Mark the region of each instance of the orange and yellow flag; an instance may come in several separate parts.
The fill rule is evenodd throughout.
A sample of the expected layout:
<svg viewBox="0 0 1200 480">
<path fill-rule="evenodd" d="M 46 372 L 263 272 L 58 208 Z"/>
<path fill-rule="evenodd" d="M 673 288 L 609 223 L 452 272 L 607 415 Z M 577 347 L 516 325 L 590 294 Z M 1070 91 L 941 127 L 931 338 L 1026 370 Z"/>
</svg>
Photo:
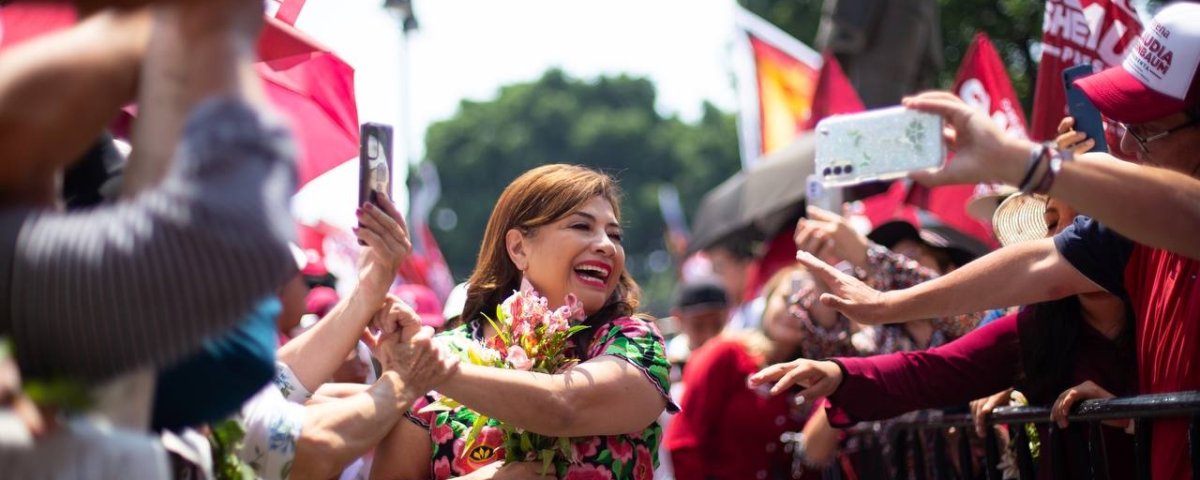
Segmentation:
<svg viewBox="0 0 1200 480">
<path fill-rule="evenodd" d="M 743 169 L 753 165 L 759 157 L 788 144 L 796 137 L 810 117 L 822 59 L 815 51 L 768 22 L 739 7 L 737 11 L 738 40 L 746 46 L 741 50 L 749 55 L 738 72 L 738 87 L 741 106 L 739 120 L 741 133 Z"/>
</svg>

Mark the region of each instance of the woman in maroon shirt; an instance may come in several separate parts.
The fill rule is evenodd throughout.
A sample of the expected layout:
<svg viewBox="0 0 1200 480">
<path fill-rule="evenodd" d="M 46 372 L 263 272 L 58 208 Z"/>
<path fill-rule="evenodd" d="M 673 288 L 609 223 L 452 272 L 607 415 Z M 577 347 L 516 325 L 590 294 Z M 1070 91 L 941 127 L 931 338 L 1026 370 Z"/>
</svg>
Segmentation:
<svg viewBox="0 0 1200 480">
<path fill-rule="evenodd" d="M 1015 386 L 1034 404 L 1051 405 L 1062 391 L 1089 381 L 1100 386 L 1104 396 L 1137 394 L 1137 386 L 1130 310 L 1120 299 L 1104 293 L 1077 296 L 1031 306 L 982 327 L 946 345 L 924 351 L 818 361 L 802 359 L 769 367 L 751 376 L 749 383 L 753 388 L 773 381 L 772 394 L 779 394 L 798 384 L 808 386 L 800 395 L 810 399 L 828 396 L 827 414 L 832 425 L 843 428 L 860 421 L 885 419 L 914 410 L 961 404 Z M 1119 429 L 1106 427 L 1103 431 L 1110 464 L 1110 478 L 1132 478 L 1132 437 Z M 1070 477 L 1087 476 L 1085 429 L 1068 427 L 1064 432 L 1068 437 L 1067 464 Z M 1070 223 L 1075 211 L 1052 199 L 1047 202 L 1045 218 L 1051 234 Z M 1050 477 L 1049 455 L 1040 456 L 1042 478 Z M 1040 438 L 1047 438 L 1045 425 L 1039 425 Z"/>
</svg>

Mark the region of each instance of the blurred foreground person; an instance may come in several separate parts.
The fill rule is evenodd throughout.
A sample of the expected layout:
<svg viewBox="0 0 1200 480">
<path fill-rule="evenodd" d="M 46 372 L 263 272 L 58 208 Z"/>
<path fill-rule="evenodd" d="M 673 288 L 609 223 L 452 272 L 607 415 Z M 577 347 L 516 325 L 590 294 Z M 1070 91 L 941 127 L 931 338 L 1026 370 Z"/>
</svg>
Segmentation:
<svg viewBox="0 0 1200 480">
<path fill-rule="evenodd" d="M 29 378 L 60 377 L 97 381 L 137 367 L 173 360 L 201 343 L 204 337 L 233 324 L 259 300 L 280 286 L 295 270 L 286 244 L 293 230 L 287 207 L 294 180 L 293 149 L 284 127 L 262 113 L 263 94 L 250 66 L 262 14 L 259 2 L 243 0 L 174 3 L 152 12 L 105 11 L 88 18 L 73 28 L 29 41 L 0 53 L 0 120 L 11 126 L 0 139 L 7 164 L 0 175 L 0 265 L 0 303 L 8 306 L 0 316 L 0 335 L 12 336 L 19 365 Z M 157 93 L 155 101 L 142 106 L 141 119 L 158 123 L 160 136 L 138 154 L 129 169 L 162 171 L 165 178 L 144 192 L 117 203 L 79 212 L 55 212 L 59 174 L 95 140 L 105 125 L 132 96 L 141 66 L 140 89 Z"/>
</svg>

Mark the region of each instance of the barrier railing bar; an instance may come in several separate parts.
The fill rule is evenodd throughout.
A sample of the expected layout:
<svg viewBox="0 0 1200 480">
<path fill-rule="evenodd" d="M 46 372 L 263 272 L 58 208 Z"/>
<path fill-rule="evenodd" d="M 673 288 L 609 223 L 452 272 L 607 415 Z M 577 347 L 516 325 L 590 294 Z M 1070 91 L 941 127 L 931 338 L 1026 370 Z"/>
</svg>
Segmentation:
<svg viewBox="0 0 1200 480">
<path fill-rule="evenodd" d="M 1136 478 L 1149 480 L 1151 476 L 1151 420 L 1164 417 L 1185 417 L 1189 419 L 1188 444 L 1190 459 L 1200 459 L 1200 390 L 1098 400 L 1085 400 L 1076 405 L 1069 419 L 1086 426 L 1087 431 L 1079 430 L 1072 439 L 1086 441 L 1086 456 L 1066 454 L 1066 432 L 1050 424 L 1048 438 L 1043 439 L 1042 446 L 1049 458 L 1053 475 L 1060 478 L 1070 471 L 1087 472 L 1091 478 L 1109 480 L 1107 449 L 1101 421 L 1115 419 L 1134 419 L 1134 462 Z M 907 452 L 911 451 L 915 476 L 924 480 L 928 470 L 924 468 L 931 454 L 935 463 L 933 470 L 936 479 L 953 478 L 954 472 L 945 451 L 949 443 L 945 428 L 954 427 L 959 428 L 958 457 L 962 477 L 973 477 L 973 457 L 970 447 L 969 432 L 974 429 L 974 418 L 966 414 L 946 415 L 939 411 L 925 411 L 890 421 L 898 429 L 891 460 L 902 478 L 909 473 Z M 1021 478 L 1033 478 L 1035 469 L 1024 424 L 1050 423 L 1050 410 L 1047 406 L 996 407 L 986 421 L 988 425 L 1007 425 L 1017 447 L 1017 465 Z M 995 430 L 989 428 L 984 439 L 985 475 L 988 480 L 1000 480 L 1000 450 Z M 926 451 L 921 431 L 934 435 L 935 453 Z M 1192 461 L 1193 478 L 1200 479 L 1200 461 Z M 1067 463 L 1074 462 L 1074 468 Z"/>
<path fill-rule="evenodd" d="M 960 476 L 963 478 L 974 478 L 973 463 L 973 459 L 970 442 L 970 436 L 968 431 L 960 428 L 958 438 L 958 455 L 960 466 L 960 470 L 964 473 Z"/>
<path fill-rule="evenodd" d="M 997 435 L 995 429 L 988 429 L 985 438 L 985 459 L 986 463 L 984 467 L 988 480 L 1002 480 L 1002 475 L 998 468 L 1000 461 L 998 442 Z"/>
<path fill-rule="evenodd" d="M 1070 416 L 1071 420 L 1088 421 L 1135 418 L 1190 417 L 1200 413 L 1200 392 L 1179 392 L 1100 400 L 1088 400 L 1078 403 Z M 1031 406 L 995 408 L 986 422 L 993 425 L 1004 424 L 1049 423 L 1049 407 Z M 915 415 L 911 420 L 895 420 L 894 425 L 922 428 L 951 427 L 974 427 L 972 416 L 966 414 L 944 415 L 936 411 Z"/>
<path fill-rule="evenodd" d="M 1150 421 L 1146 418 L 1134 418 L 1135 430 L 1134 440 L 1135 460 L 1135 474 L 1139 480 L 1151 480 L 1150 446 Z"/>
<path fill-rule="evenodd" d="M 1193 416 L 1190 423 L 1188 435 L 1190 458 L 1193 459 L 1192 464 L 1193 479 L 1200 478 L 1200 461 L 1195 461 L 1200 458 L 1200 416 Z"/>
<path fill-rule="evenodd" d="M 1068 478 L 1069 472 L 1066 437 L 1068 432 L 1058 428 L 1056 424 L 1051 424 L 1048 430 L 1047 438 L 1043 440 L 1043 448 L 1049 450 L 1050 454 L 1049 459 L 1054 478 L 1059 479 L 1064 478 Z"/>
<path fill-rule="evenodd" d="M 942 431 L 929 431 L 933 436 L 934 449 L 933 454 L 934 461 L 933 468 L 936 480 L 952 480 L 951 474 L 952 466 L 947 456 L 947 448 L 948 448 L 946 436 L 948 432 Z"/>
<path fill-rule="evenodd" d="M 926 451 L 924 437 L 920 430 L 911 430 L 911 448 L 913 448 L 913 457 L 914 461 L 913 470 L 916 480 L 928 480 L 927 473 Z"/>
<path fill-rule="evenodd" d="M 1017 446 L 1017 457 L 1019 472 L 1022 479 L 1030 479 L 1035 478 L 1035 473 L 1033 458 L 1030 446 L 1030 438 L 1024 426 L 1025 425 L 1017 425 L 1011 430 L 1015 430 L 1014 440 Z"/>
<path fill-rule="evenodd" d="M 1103 433 L 1103 427 L 1101 422 L 1095 421 L 1089 423 L 1089 431 L 1088 450 L 1090 458 L 1089 465 L 1091 469 L 1092 478 L 1099 480 L 1108 480 L 1109 477 L 1108 472 L 1107 450 Z"/>
</svg>

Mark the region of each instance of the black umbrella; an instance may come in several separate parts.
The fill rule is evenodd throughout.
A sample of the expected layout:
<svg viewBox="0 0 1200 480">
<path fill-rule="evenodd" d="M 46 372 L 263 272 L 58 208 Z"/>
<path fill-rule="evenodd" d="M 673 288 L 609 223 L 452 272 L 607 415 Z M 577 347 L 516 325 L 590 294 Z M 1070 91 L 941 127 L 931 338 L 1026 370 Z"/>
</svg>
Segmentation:
<svg viewBox="0 0 1200 480">
<path fill-rule="evenodd" d="M 816 135 L 806 131 L 790 144 L 764 157 L 747 172 L 741 207 L 743 221 L 750 223 L 766 237 L 771 237 L 786 228 L 803 215 L 806 195 L 806 179 L 814 170 Z"/>
<path fill-rule="evenodd" d="M 749 240 L 760 240 L 763 235 L 749 222 L 743 220 L 743 200 L 746 183 L 746 173 L 739 172 L 705 194 L 695 214 L 692 231 L 692 237 L 688 247 L 688 255 L 722 243 Z"/>
<path fill-rule="evenodd" d="M 807 176 L 813 172 L 816 136 L 806 131 L 792 143 L 764 157 L 751 170 L 739 172 L 707 193 L 696 212 L 692 240 L 689 246 L 689 254 L 726 242 L 763 240 L 776 234 L 789 226 L 804 214 Z"/>
</svg>

